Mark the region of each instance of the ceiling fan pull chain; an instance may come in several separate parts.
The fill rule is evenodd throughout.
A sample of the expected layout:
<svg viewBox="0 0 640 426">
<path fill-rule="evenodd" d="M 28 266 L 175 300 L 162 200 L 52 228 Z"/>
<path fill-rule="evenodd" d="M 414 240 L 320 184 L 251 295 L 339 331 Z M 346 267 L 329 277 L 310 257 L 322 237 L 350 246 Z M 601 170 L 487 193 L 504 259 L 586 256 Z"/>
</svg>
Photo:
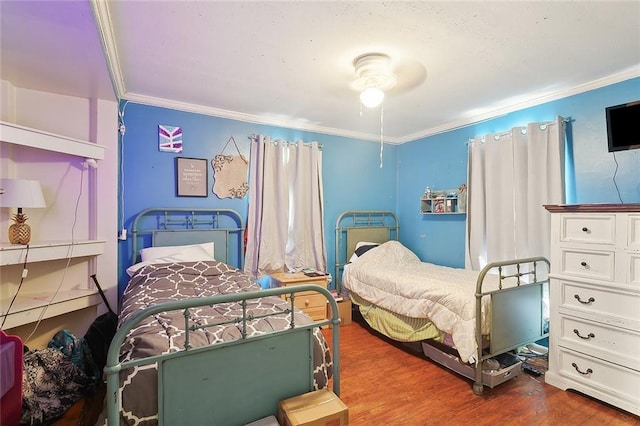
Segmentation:
<svg viewBox="0 0 640 426">
<path fill-rule="evenodd" d="M 384 107 L 384 103 L 381 104 L 380 119 L 380 168 L 384 167 L 383 166 L 383 149 L 384 145 L 383 140 L 383 121 Z"/>
</svg>

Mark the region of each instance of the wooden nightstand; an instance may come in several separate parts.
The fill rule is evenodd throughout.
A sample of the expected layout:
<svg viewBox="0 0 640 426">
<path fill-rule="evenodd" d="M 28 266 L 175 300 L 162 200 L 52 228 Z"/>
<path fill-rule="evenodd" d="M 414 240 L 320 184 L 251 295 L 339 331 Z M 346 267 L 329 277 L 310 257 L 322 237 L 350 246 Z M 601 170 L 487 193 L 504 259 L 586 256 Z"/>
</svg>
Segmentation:
<svg viewBox="0 0 640 426">
<path fill-rule="evenodd" d="M 295 300 L 294 305 L 305 312 L 314 320 L 322 320 L 326 319 L 326 306 L 327 302 L 325 296 L 316 292 L 301 292 L 295 294 Z M 282 273 L 275 273 L 271 274 L 271 278 L 275 281 L 275 286 L 286 286 L 284 287 L 306 284 L 315 284 L 327 288 L 328 280 L 328 276 L 313 277 L 309 277 L 301 273 L 290 273 L 284 272 Z M 290 294 L 282 296 L 289 301 Z"/>
</svg>

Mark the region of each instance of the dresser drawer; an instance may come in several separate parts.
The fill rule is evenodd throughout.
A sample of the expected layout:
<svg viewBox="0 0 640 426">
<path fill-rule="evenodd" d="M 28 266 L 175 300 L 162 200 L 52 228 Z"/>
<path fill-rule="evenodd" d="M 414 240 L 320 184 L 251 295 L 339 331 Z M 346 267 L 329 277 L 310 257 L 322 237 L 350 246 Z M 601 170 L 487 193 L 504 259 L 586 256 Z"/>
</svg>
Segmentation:
<svg viewBox="0 0 640 426">
<path fill-rule="evenodd" d="M 575 352 L 570 351 L 560 348 L 558 355 L 558 364 L 559 375 L 571 379 L 576 382 L 609 394 L 615 393 L 627 401 L 635 401 L 636 406 L 640 400 L 640 372 L 627 368 L 623 367 Z"/>
<path fill-rule="evenodd" d="M 640 330 L 640 293 L 629 292 L 579 283 L 568 281 L 561 281 L 560 312 L 570 315 L 583 317 L 589 319 L 598 318 L 598 322 L 634 330 Z"/>
<path fill-rule="evenodd" d="M 301 308 L 305 313 L 315 321 L 325 320 L 326 318 L 326 305 L 323 310 L 323 307 L 317 307 Z"/>
<path fill-rule="evenodd" d="M 561 229 L 560 242 L 578 242 L 594 244 L 615 244 L 615 214 L 562 214 L 560 222 Z"/>
<path fill-rule="evenodd" d="M 627 249 L 631 252 L 640 253 L 640 214 L 630 214 L 627 218 Z"/>
<path fill-rule="evenodd" d="M 567 316 L 561 316 L 559 333 L 561 346 L 616 363 L 640 371 L 640 360 L 637 355 L 640 350 L 640 333 L 606 326 L 595 322 Z"/>
<path fill-rule="evenodd" d="M 629 255 L 626 270 L 627 277 L 626 278 L 626 283 L 637 286 L 640 291 L 640 253 L 636 253 L 638 254 Z"/>
<path fill-rule="evenodd" d="M 304 310 L 318 308 L 323 310 L 323 312 L 326 311 L 326 297 L 320 293 L 312 292 L 299 292 L 295 293 L 294 306 Z M 288 302 L 290 299 L 290 295 L 288 294 L 284 297 Z"/>
<path fill-rule="evenodd" d="M 562 274 L 599 280 L 614 281 L 615 275 L 615 253 L 612 251 L 596 251 L 562 248 L 560 250 L 561 259 L 560 270 Z"/>
</svg>

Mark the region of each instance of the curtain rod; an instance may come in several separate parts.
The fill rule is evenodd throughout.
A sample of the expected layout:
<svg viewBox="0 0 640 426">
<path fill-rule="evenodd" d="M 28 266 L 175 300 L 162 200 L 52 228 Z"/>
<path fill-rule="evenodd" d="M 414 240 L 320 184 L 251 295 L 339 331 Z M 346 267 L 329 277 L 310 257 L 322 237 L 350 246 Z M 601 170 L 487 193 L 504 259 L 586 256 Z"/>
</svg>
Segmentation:
<svg viewBox="0 0 640 426">
<path fill-rule="evenodd" d="M 498 140 L 503 136 L 510 134 L 511 130 L 506 131 L 494 134 L 494 140 Z M 556 124 L 556 120 L 550 121 L 537 123 L 540 127 L 545 126 Z M 561 117 L 561 123 L 568 123 L 572 119 L 568 118 Z M 513 128 L 522 127 L 521 133 L 526 133 L 526 126 L 516 126 Z M 470 138 L 465 144 L 469 144 L 474 142 L 475 138 Z M 480 142 L 485 143 L 484 139 Z"/>
<path fill-rule="evenodd" d="M 276 145 L 280 143 L 286 146 L 286 145 L 293 144 L 298 144 L 298 142 L 296 141 L 288 141 L 280 139 L 272 140 L 269 137 L 269 142 L 274 145 Z M 299 141 L 302 142 L 302 146 L 309 147 L 311 147 L 313 142 L 305 142 Z M 248 137 L 250 138 L 249 139 L 254 142 L 258 140 L 257 135 L 252 135 Z M 317 143 L 319 148 L 323 148 L 323 144 L 316 142 Z"/>
</svg>

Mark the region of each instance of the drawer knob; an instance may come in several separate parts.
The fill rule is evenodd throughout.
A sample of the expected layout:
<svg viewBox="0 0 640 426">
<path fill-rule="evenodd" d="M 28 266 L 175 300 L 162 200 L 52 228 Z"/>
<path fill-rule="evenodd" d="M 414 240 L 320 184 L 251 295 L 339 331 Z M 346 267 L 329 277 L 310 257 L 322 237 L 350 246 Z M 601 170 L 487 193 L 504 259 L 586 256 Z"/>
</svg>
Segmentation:
<svg viewBox="0 0 640 426">
<path fill-rule="evenodd" d="M 589 231 L 590 230 L 586 227 L 582 227 L 582 231 L 585 232 L 585 233 Z"/>
<path fill-rule="evenodd" d="M 582 336 L 578 330 L 576 329 L 574 329 L 573 332 L 580 338 L 585 340 L 589 340 L 596 337 L 595 336 L 593 333 L 590 333 L 586 336 Z"/>
<path fill-rule="evenodd" d="M 587 262 L 583 261 L 579 264 L 584 268 L 586 268 L 588 266 Z"/>
<path fill-rule="evenodd" d="M 581 371 L 576 363 L 575 362 L 571 364 L 577 372 L 582 375 L 588 375 L 594 372 L 593 371 L 590 367 L 585 371 Z"/>
<path fill-rule="evenodd" d="M 586 305 L 592 304 L 596 300 L 592 297 L 590 297 L 587 301 L 583 301 L 579 295 L 575 293 L 574 298 L 580 303 Z"/>
</svg>

